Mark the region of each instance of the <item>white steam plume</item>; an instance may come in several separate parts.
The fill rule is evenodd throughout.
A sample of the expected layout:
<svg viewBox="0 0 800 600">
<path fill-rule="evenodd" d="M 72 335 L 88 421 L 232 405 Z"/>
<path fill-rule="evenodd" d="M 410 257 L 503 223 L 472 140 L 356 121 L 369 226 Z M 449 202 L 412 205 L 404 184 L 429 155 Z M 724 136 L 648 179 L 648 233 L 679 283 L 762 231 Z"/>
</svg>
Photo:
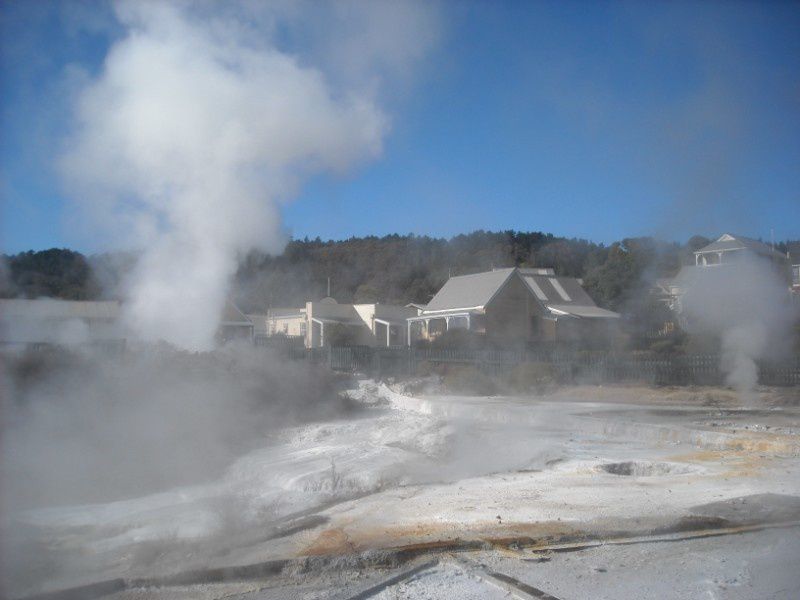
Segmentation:
<svg viewBox="0 0 800 600">
<path fill-rule="evenodd" d="M 726 375 L 726 383 L 745 397 L 753 391 L 758 382 L 758 360 L 785 357 L 791 338 L 791 325 L 796 317 L 790 301 L 787 282 L 781 267 L 764 258 L 744 254 L 729 264 L 709 267 L 699 267 L 693 282 L 689 287 L 682 301 L 688 329 L 693 334 L 713 336 L 719 338 L 721 351 L 721 367 Z"/>
<path fill-rule="evenodd" d="M 282 51 L 273 39 L 279 19 L 298 20 L 297 9 L 285 5 L 119 2 L 114 8 L 127 33 L 111 47 L 100 74 L 83 87 L 76 99 L 76 127 L 60 165 L 70 189 L 102 226 L 120 233 L 145 251 L 128 284 L 127 323 L 142 339 L 162 339 L 188 349 L 210 348 L 238 256 L 250 249 L 279 250 L 283 238 L 277 205 L 294 194 L 303 177 L 322 171 L 341 172 L 380 154 L 389 121 L 376 100 L 375 76 L 362 86 L 327 67 L 327 72 L 313 66 L 314 59 Z M 364 52 L 380 51 L 382 47 L 365 43 Z M 379 3 L 364 10 L 379 13 L 384 5 Z M 414 18 L 426 16 L 415 6 Z"/>
</svg>

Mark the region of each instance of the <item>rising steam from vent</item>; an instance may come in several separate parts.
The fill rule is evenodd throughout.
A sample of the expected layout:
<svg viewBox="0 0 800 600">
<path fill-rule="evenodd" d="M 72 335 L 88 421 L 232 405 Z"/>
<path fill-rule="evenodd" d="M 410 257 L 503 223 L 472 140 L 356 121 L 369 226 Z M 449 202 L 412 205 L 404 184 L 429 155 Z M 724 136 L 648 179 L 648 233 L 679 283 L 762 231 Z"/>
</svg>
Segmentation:
<svg viewBox="0 0 800 600">
<path fill-rule="evenodd" d="M 789 333 L 795 315 L 790 300 L 787 282 L 780 266 L 765 258 L 743 254 L 730 264 L 708 267 L 699 267 L 693 282 L 688 288 L 682 302 L 689 331 L 694 334 L 717 337 L 721 352 L 721 367 L 726 375 L 726 383 L 745 396 L 751 393 L 758 382 L 758 360 L 775 359 L 785 356 L 791 337 Z"/>
<path fill-rule="evenodd" d="M 324 60 L 311 54 L 303 56 L 280 49 L 274 38 L 281 18 L 300 23 L 305 5 L 268 7 L 243 3 L 222 5 L 155 2 L 120 2 L 114 7 L 126 34 L 110 48 L 100 73 L 82 87 L 76 97 L 75 127 L 60 165 L 70 191 L 103 226 L 144 251 L 127 285 L 126 321 L 134 333 L 147 340 L 162 339 L 188 349 L 210 348 L 238 257 L 253 248 L 276 252 L 285 240 L 280 223 L 278 204 L 294 195 L 304 178 L 323 171 L 342 172 L 380 155 L 389 120 L 377 101 L 375 77 L 357 77 L 345 67 L 337 74 L 331 67 L 329 54 Z M 371 24 L 386 21 L 365 19 L 364 45 L 350 48 L 367 56 L 405 46 L 396 30 L 386 34 L 398 43 L 381 46 L 381 32 L 369 30 Z M 425 14 L 414 4 L 412 16 L 392 23 L 410 37 Z M 389 4 L 378 3 L 358 12 L 358 19 L 386 10 Z M 384 64 L 379 57 L 363 65 Z M 319 13 L 333 10 L 320 6 Z"/>
</svg>

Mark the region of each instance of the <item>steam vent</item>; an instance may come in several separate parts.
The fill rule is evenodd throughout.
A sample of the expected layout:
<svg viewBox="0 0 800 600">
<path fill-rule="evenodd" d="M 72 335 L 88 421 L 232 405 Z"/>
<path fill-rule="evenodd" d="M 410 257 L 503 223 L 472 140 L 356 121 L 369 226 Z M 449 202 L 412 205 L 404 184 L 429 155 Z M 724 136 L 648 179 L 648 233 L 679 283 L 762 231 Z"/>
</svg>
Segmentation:
<svg viewBox="0 0 800 600">
<path fill-rule="evenodd" d="M 2 600 L 695 600 L 798 600 L 800 590 L 800 2 L 568 2 L 377 0 L 6 0 L 0 4 L 0 594 Z"/>
</svg>

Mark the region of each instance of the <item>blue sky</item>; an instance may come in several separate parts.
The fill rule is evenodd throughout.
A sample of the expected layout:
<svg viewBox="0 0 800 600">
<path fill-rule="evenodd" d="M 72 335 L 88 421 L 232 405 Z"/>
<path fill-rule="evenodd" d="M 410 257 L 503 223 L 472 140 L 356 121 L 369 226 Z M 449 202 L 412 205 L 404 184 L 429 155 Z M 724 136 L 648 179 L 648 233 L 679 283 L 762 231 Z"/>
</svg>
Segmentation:
<svg viewBox="0 0 800 600">
<path fill-rule="evenodd" d="M 282 208 L 285 229 L 295 237 L 344 238 L 369 234 L 408 233 L 448 236 L 477 229 L 537 230 L 609 243 L 626 236 L 651 235 L 682 241 L 695 233 L 711 236 L 727 231 L 768 239 L 800 238 L 800 17 L 800 3 L 754 3 L 450 2 L 440 5 L 440 40 L 402 92 L 384 100 L 392 125 L 381 157 L 340 176 L 319 175 Z M 88 252 L 101 250 L 89 234 L 70 225 L 69 205 L 53 166 L 70 124 L 69 91 L 100 70 L 107 50 L 123 32 L 105 4 L 10 1 L 2 7 L 2 139 L 0 143 L 0 182 L 2 194 L 2 248 L 8 252 L 64 245 Z"/>
</svg>

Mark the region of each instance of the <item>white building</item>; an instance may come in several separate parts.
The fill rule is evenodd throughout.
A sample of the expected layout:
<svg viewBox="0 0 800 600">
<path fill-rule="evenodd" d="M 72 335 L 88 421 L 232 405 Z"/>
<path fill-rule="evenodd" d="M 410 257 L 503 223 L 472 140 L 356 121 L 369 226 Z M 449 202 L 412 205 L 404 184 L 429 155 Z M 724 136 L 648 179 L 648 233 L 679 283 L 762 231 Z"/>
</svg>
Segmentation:
<svg viewBox="0 0 800 600">
<path fill-rule="evenodd" d="M 769 259 L 781 264 L 786 263 L 786 257 L 768 245 L 760 241 L 742 236 L 736 236 L 726 233 L 715 241 L 694 252 L 696 266 L 713 266 L 735 262 L 745 256 L 757 256 Z"/>
<path fill-rule="evenodd" d="M 338 335 L 346 335 L 353 344 L 373 346 L 400 346 L 406 344 L 406 319 L 417 314 L 416 309 L 410 307 L 372 303 L 373 304 L 339 304 L 332 298 L 326 298 L 318 302 L 307 302 L 305 312 L 307 325 L 306 332 L 306 347 L 320 347 L 328 344 L 331 332 L 336 331 Z"/>
<path fill-rule="evenodd" d="M 694 252 L 695 264 L 683 266 L 674 278 L 658 280 L 655 291 L 671 310 L 679 314 L 683 313 L 685 293 L 702 282 L 708 287 L 717 285 L 723 286 L 725 282 L 733 277 L 729 272 L 735 272 L 746 262 L 754 262 L 765 269 L 774 268 L 779 277 L 790 278 L 789 258 L 763 242 L 742 236 L 736 236 L 726 233 L 713 242 Z M 800 276 L 800 267 L 797 274 Z"/>
</svg>

